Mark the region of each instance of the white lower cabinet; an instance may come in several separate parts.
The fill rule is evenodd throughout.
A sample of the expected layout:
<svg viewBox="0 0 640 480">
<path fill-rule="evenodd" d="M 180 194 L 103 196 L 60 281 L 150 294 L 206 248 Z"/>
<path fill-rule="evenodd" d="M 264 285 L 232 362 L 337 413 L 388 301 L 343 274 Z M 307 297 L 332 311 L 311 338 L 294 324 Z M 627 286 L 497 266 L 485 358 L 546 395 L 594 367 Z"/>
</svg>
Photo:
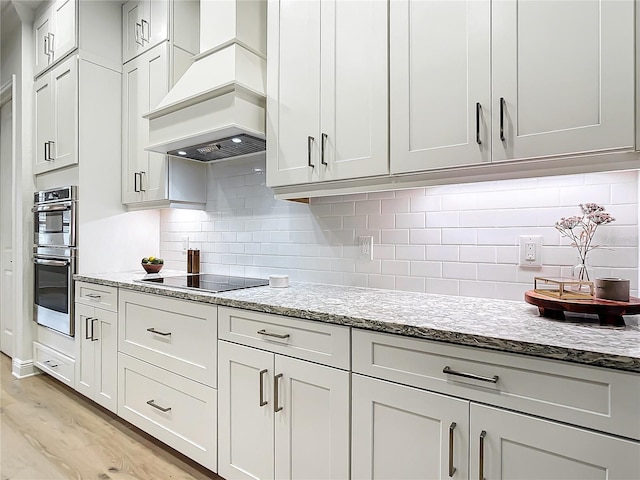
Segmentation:
<svg viewBox="0 0 640 480">
<path fill-rule="evenodd" d="M 121 289 L 118 295 L 118 415 L 180 452 L 213 471 L 217 471 L 217 396 L 216 383 L 217 361 L 217 306 Z"/>
<path fill-rule="evenodd" d="M 241 345 L 220 341 L 219 346 L 219 388 L 220 394 L 219 417 L 219 474 L 227 479 L 345 479 L 349 477 L 349 372 Z"/>
<path fill-rule="evenodd" d="M 354 374 L 352 380 L 352 479 L 444 479 L 452 476 L 459 479 L 468 478 L 468 462 L 469 402 L 467 401 L 381 380 Z"/>
<path fill-rule="evenodd" d="M 483 405 L 452 397 L 354 374 L 352 384 L 352 479 L 374 479 L 378 480 L 470 478 L 501 479 L 580 480 L 584 479 L 627 480 L 640 478 L 639 443 L 546 420 Z"/>
<path fill-rule="evenodd" d="M 74 387 L 75 383 L 75 360 L 72 358 L 56 350 L 36 341 L 33 343 L 34 357 L 34 364 L 41 370 L 69 386 Z"/>
<path fill-rule="evenodd" d="M 607 435 L 491 407 L 472 403 L 470 412 L 471 462 L 470 478 L 507 479 L 582 480 L 588 479 L 615 480 L 630 480 L 640 478 L 640 444 Z"/>
<path fill-rule="evenodd" d="M 118 361 L 118 415 L 211 470 L 216 470 L 216 431 L 217 395 L 215 389 L 132 357 L 119 352 Z"/>
<path fill-rule="evenodd" d="M 76 354 L 75 373 L 76 381 L 75 386 L 76 390 L 106 408 L 114 412 L 116 411 L 117 393 L 117 313 L 82 304 L 76 303 L 75 308 L 76 336 Z"/>
<path fill-rule="evenodd" d="M 497 479 L 576 480 L 580 479 L 627 480 L 640 478 L 640 426 L 637 415 L 640 379 L 638 375 L 492 352 L 385 334 L 354 330 L 352 334 L 353 346 L 352 405 L 352 479 Z M 594 426 L 608 430 L 611 434 L 588 430 Z M 559 421 L 546 420 L 543 416 L 556 417 Z M 570 410 L 578 411 L 581 416 L 572 416 Z M 572 419 L 576 426 L 564 424 Z M 634 438 L 626 441 L 618 436 Z"/>
</svg>

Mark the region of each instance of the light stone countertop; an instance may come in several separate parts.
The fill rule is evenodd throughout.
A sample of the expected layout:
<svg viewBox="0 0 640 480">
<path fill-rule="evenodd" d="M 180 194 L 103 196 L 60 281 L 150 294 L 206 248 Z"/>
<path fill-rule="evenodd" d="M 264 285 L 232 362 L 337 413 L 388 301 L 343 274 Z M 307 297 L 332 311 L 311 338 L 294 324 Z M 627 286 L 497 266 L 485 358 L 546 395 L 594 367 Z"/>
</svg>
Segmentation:
<svg viewBox="0 0 640 480">
<path fill-rule="evenodd" d="M 524 302 L 498 300 L 317 284 L 293 283 L 287 288 L 258 287 L 213 294 L 191 290 L 145 284 L 136 282 L 146 275 L 138 271 L 106 274 L 74 275 L 75 280 L 183 299 L 350 326 L 365 329 L 458 344 L 640 373 L 640 327 L 633 325 L 622 327 L 607 327 L 594 323 L 583 323 L 553 320 L 540 317 L 537 308 Z M 185 274 L 181 272 L 161 272 L 163 276 Z"/>
</svg>

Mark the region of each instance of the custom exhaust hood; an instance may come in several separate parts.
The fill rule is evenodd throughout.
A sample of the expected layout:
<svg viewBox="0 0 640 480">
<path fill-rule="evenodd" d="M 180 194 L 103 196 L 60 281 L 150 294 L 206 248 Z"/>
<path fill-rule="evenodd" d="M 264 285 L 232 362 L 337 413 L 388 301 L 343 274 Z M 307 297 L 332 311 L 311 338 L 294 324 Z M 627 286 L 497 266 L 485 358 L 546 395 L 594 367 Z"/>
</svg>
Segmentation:
<svg viewBox="0 0 640 480">
<path fill-rule="evenodd" d="M 200 0 L 200 53 L 194 57 L 191 65 L 155 109 L 144 115 L 149 121 L 149 143 L 146 150 L 203 161 L 221 160 L 265 151 L 266 55 L 266 0 Z M 189 28 L 181 24 L 180 28 Z"/>
</svg>

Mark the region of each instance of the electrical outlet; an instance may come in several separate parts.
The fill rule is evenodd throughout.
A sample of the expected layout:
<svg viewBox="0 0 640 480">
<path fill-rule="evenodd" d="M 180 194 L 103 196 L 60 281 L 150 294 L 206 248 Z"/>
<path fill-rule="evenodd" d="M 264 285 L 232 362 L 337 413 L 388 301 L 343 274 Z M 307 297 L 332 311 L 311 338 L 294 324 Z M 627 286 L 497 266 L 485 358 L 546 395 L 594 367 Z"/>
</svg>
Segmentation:
<svg viewBox="0 0 640 480">
<path fill-rule="evenodd" d="M 182 236 L 182 252 L 185 253 L 186 253 L 189 248 L 189 238 L 188 236 L 184 236 L 183 238 Z"/>
<path fill-rule="evenodd" d="M 530 236 L 520 236 L 519 265 L 525 267 L 542 267 L 542 236 L 536 235 Z"/>
<path fill-rule="evenodd" d="M 365 260 L 373 260 L 373 236 L 358 236 L 359 254 L 359 258 Z"/>
</svg>

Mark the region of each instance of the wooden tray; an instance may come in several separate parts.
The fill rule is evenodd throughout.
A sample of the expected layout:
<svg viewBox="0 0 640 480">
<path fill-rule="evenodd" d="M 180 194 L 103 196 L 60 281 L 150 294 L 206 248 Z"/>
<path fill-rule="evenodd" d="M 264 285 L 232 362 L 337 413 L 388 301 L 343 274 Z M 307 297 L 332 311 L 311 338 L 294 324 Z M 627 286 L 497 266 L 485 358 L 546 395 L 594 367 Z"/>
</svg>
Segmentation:
<svg viewBox="0 0 640 480">
<path fill-rule="evenodd" d="M 618 326 L 625 326 L 623 315 L 630 315 L 640 313 L 640 298 L 630 297 L 630 302 L 622 302 L 599 299 L 580 300 L 574 299 L 560 299 L 551 297 L 532 290 L 525 292 L 525 301 L 530 304 L 537 306 L 541 316 L 560 320 L 564 320 L 564 311 L 576 313 L 589 314 L 594 314 L 598 315 L 601 325 Z"/>
</svg>

